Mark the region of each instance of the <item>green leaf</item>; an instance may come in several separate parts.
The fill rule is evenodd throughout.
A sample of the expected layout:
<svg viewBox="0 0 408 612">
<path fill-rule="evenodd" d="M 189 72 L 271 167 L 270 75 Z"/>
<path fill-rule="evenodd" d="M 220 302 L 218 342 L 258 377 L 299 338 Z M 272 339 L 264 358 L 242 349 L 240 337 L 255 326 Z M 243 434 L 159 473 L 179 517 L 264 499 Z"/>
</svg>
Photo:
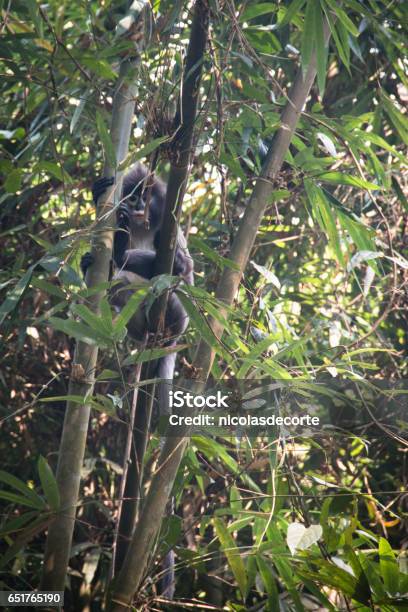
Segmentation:
<svg viewBox="0 0 408 612">
<path fill-rule="evenodd" d="M 24 529 L 23 531 L 0 558 L 0 570 L 2 570 L 9 562 L 12 559 L 23 549 L 26 544 L 47 527 L 50 521 L 50 517 L 41 515 L 38 519 Z"/>
<path fill-rule="evenodd" d="M 109 345 L 109 340 L 106 336 L 102 336 L 94 330 L 80 322 L 69 319 L 61 319 L 57 317 L 50 317 L 48 321 L 56 330 L 61 331 L 71 337 L 73 337 L 88 344 L 101 346 L 105 346 Z"/>
<path fill-rule="evenodd" d="M 197 250 L 202 252 L 206 257 L 206 258 L 215 263 L 221 268 L 227 267 L 235 270 L 239 270 L 239 266 L 231 260 L 219 255 L 218 253 L 211 248 L 202 240 L 195 235 L 191 235 L 189 238 L 189 243 Z"/>
<path fill-rule="evenodd" d="M 84 96 L 80 101 L 78 105 L 75 108 L 70 124 L 70 134 L 74 134 L 73 133 L 78 122 L 86 105 L 87 100 L 88 99 Z"/>
<path fill-rule="evenodd" d="M 393 175 L 391 180 L 393 188 L 396 194 L 398 199 L 403 206 L 406 212 L 408 213 L 408 202 L 407 198 L 403 192 L 397 180 Z"/>
<path fill-rule="evenodd" d="M 340 243 L 340 236 L 336 224 L 336 217 L 331 210 L 323 191 L 318 186 L 313 184 L 310 180 L 306 179 L 304 182 L 305 189 L 310 203 L 311 204 L 314 216 L 322 230 L 327 234 L 329 242 L 333 249 L 340 264 L 344 266 L 345 262 Z"/>
<path fill-rule="evenodd" d="M 6 298 L 0 307 L 0 324 L 2 324 L 7 315 L 15 309 L 26 290 L 30 282 L 33 272 L 35 265 L 29 267 L 25 274 L 21 277 L 14 287 L 8 294 Z"/>
<path fill-rule="evenodd" d="M 326 70 L 328 54 L 328 46 L 325 42 L 324 38 L 323 23 L 323 13 L 319 2 L 315 0 L 314 4 L 314 14 L 315 36 L 316 53 L 317 63 L 317 78 L 320 96 L 323 97 L 325 87 L 326 75 Z"/>
<path fill-rule="evenodd" d="M 283 26 L 291 22 L 294 17 L 297 16 L 300 11 L 305 3 L 305 0 L 293 0 L 291 4 L 286 8 L 286 12 L 282 20 L 279 25 L 279 26 Z"/>
<path fill-rule="evenodd" d="M 159 359 L 170 354 L 177 352 L 190 346 L 186 344 L 179 344 L 179 345 L 170 347 L 158 348 L 149 348 L 142 351 L 136 352 L 128 356 L 123 362 L 123 366 L 125 366 Z"/>
<path fill-rule="evenodd" d="M 244 563 L 239 550 L 230 534 L 222 521 L 218 518 L 214 518 L 214 526 L 223 551 L 225 554 L 233 574 L 241 592 L 242 599 L 245 599 L 247 594 L 247 577 Z"/>
<path fill-rule="evenodd" d="M 242 510 L 243 507 L 241 497 L 238 488 L 234 485 L 232 485 L 230 489 L 230 503 L 231 509 L 236 510 Z"/>
<path fill-rule="evenodd" d="M 343 42 L 339 34 L 332 16 L 330 9 L 324 6 L 324 10 L 327 18 L 332 36 L 334 40 L 340 57 L 347 69 L 350 74 L 350 47 L 348 43 L 348 40 Z"/>
<path fill-rule="evenodd" d="M 115 334 L 121 333 L 125 328 L 131 318 L 136 312 L 139 308 L 142 302 L 146 295 L 147 291 L 147 287 L 135 291 L 126 303 L 119 314 L 115 319 L 114 326 Z"/>
<path fill-rule="evenodd" d="M 371 190 L 379 190 L 382 188 L 380 186 L 362 179 L 361 178 L 335 171 L 334 171 L 321 174 L 317 177 L 318 179 L 332 184 L 341 185 L 347 185 L 362 189 Z"/>
<path fill-rule="evenodd" d="M 189 317 L 194 324 L 194 327 L 209 345 L 229 363 L 231 361 L 231 357 L 224 348 L 213 332 L 207 320 L 198 310 L 184 292 L 178 291 L 176 292 L 181 302 Z"/>
<path fill-rule="evenodd" d="M 7 535 L 17 532 L 21 531 L 22 527 L 23 527 L 30 521 L 38 516 L 38 511 L 29 511 L 24 513 L 17 517 L 15 517 L 5 523 L 0 530 L 0 537 L 3 538 Z M 45 507 L 45 502 L 43 506 Z"/>
<path fill-rule="evenodd" d="M 399 568 L 392 548 L 389 543 L 385 538 L 381 537 L 379 542 L 380 571 L 386 590 L 392 595 L 396 595 L 399 590 Z"/>
<path fill-rule="evenodd" d="M 257 554 L 256 560 L 262 580 L 266 590 L 268 597 L 268 609 L 272 612 L 276 610 L 280 610 L 280 603 L 278 590 L 275 578 L 271 569 L 271 565 L 264 560 L 264 558 Z"/>
<path fill-rule="evenodd" d="M 22 177 L 22 170 L 18 169 L 14 169 L 6 175 L 7 177 L 4 183 L 4 188 L 7 193 L 15 193 L 21 189 Z"/>
<path fill-rule="evenodd" d="M 41 398 L 41 402 L 49 403 L 50 402 L 60 402 L 60 401 L 76 403 L 82 405 L 86 405 L 89 399 L 87 396 L 77 395 L 63 395 L 59 396 L 56 396 Z"/>
<path fill-rule="evenodd" d="M 382 99 L 386 112 L 389 118 L 395 129 L 399 135 L 404 144 L 408 145 L 408 122 L 406 116 L 402 114 L 399 110 L 388 97 L 383 94 Z"/>
<path fill-rule="evenodd" d="M 24 482 L 18 478 L 11 474 L 3 470 L 0 470 L 0 481 L 6 483 L 11 487 L 17 490 L 21 493 L 33 503 L 35 508 L 40 509 L 38 510 L 44 509 L 45 505 L 44 500 L 32 489 Z"/>
<path fill-rule="evenodd" d="M 342 9 L 338 2 L 335 0 L 324 0 L 330 7 L 336 15 L 340 23 L 355 37 L 359 37 L 359 31 L 358 29 L 347 15 Z"/>
<path fill-rule="evenodd" d="M 50 508 L 55 512 L 59 511 L 60 503 L 60 497 L 57 483 L 54 475 L 49 465 L 43 456 L 40 456 L 38 462 L 38 471 L 43 491 L 46 499 Z"/>
<path fill-rule="evenodd" d="M 88 307 L 83 304 L 74 304 L 71 308 L 72 312 L 76 315 L 80 317 L 89 327 L 99 335 L 109 340 L 110 334 L 113 330 L 113 327 L 107 328 L 106 321 L 101 316 L 94 313 Z"/>
<path fill-rule="evenodd" d="M 96 114 L 96 125 L 99 136 L 103 145 L 105 154 L 109 164 L 112 168 L 116 168 L 116 156 L 111 137 L 107 128 L 105 122 L 101 113 L 97 109 Z"/>
<path fill-rule="evenodd" d="M 281 46 L 279 41 L 275 34 L 269 30 L 263 29 L 260 27 L 250 27 L 245 30 L 245 34 L 248 40 L 253 46 L 256 49 L 262 53 L 269 54 L 273 55 L 277 53 L 281 50 Z"/>
<path fill-rule="evenodd" d="M 20 495 L 4 490 L 0 490 L 0 499 L 4 499 L 11 502 L 16 504 L 26 506 L 38 510 L 43 509 L 44 505 L 43 503 L 40 509 L 39 504 L 24 496 Z"/>
<path fill-rule="evenodd" d="M 277 10 L 276 3 L 261 3 L 257 4 L 253 4 L 244 10 L 240 17 L 240 22 L 250 21 L 250 20 L 263 15 L 268 14 Z"/>
<path fill-rule="evenodd" d="M 351 546 L 347 544 L 344 548 L 346 555 L 355 576 L 358 582 L 358 589 L 363 595 L 366 600 L 369 600 L 371 596 L 371 592 L 369 583 L 366 575 L 361 565 L 359 558 Z"/>
<path fill-rule="evenodd" d="M 43 160 L 36 165 L 35 170 L 38 171 L 44 171 L 54 177 L 58 180 L 62 182 L 72 182 L 72 180 L 68 174 L 61 166 L 54 162 Z"/>
<path fill-rule="evenodd" d="M 169 141 L 170 137 L 168 136 L 161 136 L 151 141 L 147 144 L 139 149 L 135 152 L 129 154 L 124 160 L 120 162 L 118 169 L 120 172 L 124 170 L 135 163 L 137 161 L 148 156 L 154 151 L 163 143 Z"/>
<path fill-rule="evenodd" d="M 307 0 L 304 24 L 302 35 L 301 52 L 301 60 L 303 73 L 306 73 L 308 67 L 310 62 L 315 40 L 314 30 L 315 24 L 315 4 L 317 4 L 317 0 Z"/>
</svg>

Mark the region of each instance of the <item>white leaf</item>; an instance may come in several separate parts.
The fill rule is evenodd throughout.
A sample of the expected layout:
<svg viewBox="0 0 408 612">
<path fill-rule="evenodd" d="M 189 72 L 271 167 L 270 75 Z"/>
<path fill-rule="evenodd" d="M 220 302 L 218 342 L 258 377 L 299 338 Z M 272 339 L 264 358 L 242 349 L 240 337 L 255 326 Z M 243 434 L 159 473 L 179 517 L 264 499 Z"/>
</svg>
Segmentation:
<svg viewBox="0 0 408 612">
<path fill-rule="evenodd" d="M 336 367 L 331 366 L 327 366 L 326 368 L 330 375 L 334 378 L 336 378 L 338 375 L 338 371 Z"/>
<path fill-rule="evenodd" d="M 306 528 L 303 524 L 294 522 L 289 525 L 287 535 L 287 544 L 293 556 L 297 550 L 306 550 L 309 548 L 321 538 L 322 534 L 322 527 L 318 524 L 312 525 Z"/>
<path fill-rule="evenodd" d="M 327 135 L 321 132 L 318 132 L 317 135 L 318 139 L 319 139 L 323 146 L 329 154 L 331 156 L 336 158 L 338 156 L 337 151 L 333 142 Z"/>
<path fill-rule="evenodd" d="M 395 257 L 386 256 L 386 260 L 387 259 L 393 262 L 397 265 L 406 270 L 408 269 L 408 260 L 404 259 L 402 256 L 398 255 Z"/>
<path fill-rule="evenodd" d="M 279 280 L 275 274 L 263 266 L 259 265 L 251 259 L 251 264 L 265 279 L 279 290 L 281 289 L 281 284 Z"/>
<path fill-rule="evenodd" d="M 252 409 L 260 408 L 266 404 L 266 400 L 264 399 L 253 399 L 243 403 L 242 406 L 245 410 Z"/>
<path fill-rule="evenodd" d="M 379 252 L 367 251 L 363 251 L 358 251 L 352 258 L 348 264 L 347 268 L 349 272 L 350 271 L 360 264 L 360 263 L 374 259 L 383 257 L 383 254 Z"/>
<path fill-rule="evenodd" d="M 367 266 L 367 267 L 363 283 L 363 292 L 364 296 L 367 296 L 370 290 L 373 281 L 375 277 L 375 273 L 374 269 L 370 266 Z"/>
<path fill-rule="evenodd" d="M 339 346 L 342 335 L 342 330 L 341 325 L 339 321 L 335 321 L 330 324 L 329 333 L 329 345 L 333 348 Z"/>
</svg>

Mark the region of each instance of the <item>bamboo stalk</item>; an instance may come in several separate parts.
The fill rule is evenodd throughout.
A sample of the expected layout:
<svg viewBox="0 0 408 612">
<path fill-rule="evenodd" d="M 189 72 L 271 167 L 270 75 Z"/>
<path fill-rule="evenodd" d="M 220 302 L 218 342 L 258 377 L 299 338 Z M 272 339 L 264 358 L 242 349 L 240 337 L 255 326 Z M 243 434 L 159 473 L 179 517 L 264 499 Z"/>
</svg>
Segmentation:
<svg viewBox="0 0 408 612">
<path fill-rule="evenodd" d="M 83 463 L 90 412 L 90 404 L 81 405 L 68 401 L 66 410 L 57 468 L 57 479 L 61 502 L 60 508 L 49 528 L 44 559 L 44 566 L 41 586 L 41 590 L 64 591 L 65 581 L 70 553 L 80 486 L 81 471 Z M 114 233 L 114 209 L 120 198 L 122 178 L 122 173 L 106 161 L 103 173 L 105 177 L 115 176 L 115 186 L 101 197 L 98 202 L 96 227 L 93 235 L 91 252 L 95 261 L 87 271 L 86 283 L 89 288 L 100 286 L 108 280 Z M 110 133 L 117 161 L 121 161 L 127 156 L 137 90 L 135 75 L 140 53 L 136 51 L 133 56 L 122 61 L 114 97 Z M 69 384 L 68 394 L 86 398 L 92 395 L 94 387 L 94 376 L 98 353 L 98 347 L 77 341 Z M 88 306 L 94 312 L 98 314 L 100 303 L 106 292 L 101 290 L 89 297 Z"/>
</svg>

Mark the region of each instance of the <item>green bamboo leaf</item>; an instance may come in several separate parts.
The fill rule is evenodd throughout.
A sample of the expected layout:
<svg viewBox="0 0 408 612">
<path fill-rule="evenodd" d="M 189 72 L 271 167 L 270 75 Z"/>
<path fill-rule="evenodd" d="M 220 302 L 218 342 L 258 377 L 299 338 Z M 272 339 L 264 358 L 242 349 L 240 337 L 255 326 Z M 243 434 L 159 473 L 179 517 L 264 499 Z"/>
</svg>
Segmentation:
<svg viewBox="0 0 408 612">
<path fill-rule="evenodd" d="M 24 513 L 17 517 L 15 517 L 5 523 L 0 530 L 0 537 L 4 539 L 4 536 L 20 531 L 27 523 L 38 516 L 38 511 L 29 511 Z"/>
<path fill-rule="evenodd" d="M 125 366 L 159 359 L 170 354 L 177 352 L 186 348 L 190 345 L 187 344 L 179 344 L 176 346 L 160 348 L 148 348 L 130 355 L 124 360 L 122 365 Z"/>
<path fill-rule="evenodd" d="M 304 24 L 302 35 L 301 52 L 302 71 L 305 73 L 309 65 L 315 40 L 314 30 L 315 24 L 315 12 L 314 7 L 318 0 L 307 0 Z"/>
<path fill-rule="evenodd" d="M 41 402 L 49 403 L 60 402 L 62 401 L 76 403 L 82 405 L 87 405 L 88 400 L 87 396 L 77 395 L 62 395 L 60 396 L 56 396 L 41 398 Z"/>
<path fill-rule="evenodd" d="M 241 592 L 242 598 L 245 599 L 247 594 L 247 577 L 244 563 L 239 550 L 223 522 L 218 518 L 214 518 L 214 526 L 223 551 L 225 554 L 233 574 Z"/>
<path fill-rule="evenodd" d="M 38 471 L 43 491 L 46 499 L 50 508 L 55 512 L 59 511 L 60 503 L 60 497 L 57 483 L 54 475 L 49 465 L 43 456 L 40 456 L 38 462 Z"/>
<path fill-rule="evenodd" d="M 210 346 L 229 363 L 231 361 L 231 357 L 224 348 L 211 329 L 207 320 L 198 310 L 185 293 L 178 291 L 177 294 L 181 302 L 189 317 L 194 324 L 194 327 Z"/>
<path fill-rule="evenodd" d="M 389 118 L 395 129 L 399 135 L 404 144 L 408 145 L 408 122 L 406 116 L 402 114 L 389 98 L 383 94 L 382 99 L 385 110 Z"/>
<path fill-rule="evenodd" d="M 294 17 L 297 16 L 300 11 L 305 3 L 305 0 L 293 0 L 291 4 L 286 8 L 286 12 L 282 20 L 279 25 L 279 26 L 283 26 L 291 22 Z"/>
<path fill-rule="evenodd" d="M 227 267 L 235 270 L 239 270 L 239 266 L 231 260 L 220 255 L 210 247 L 202 240 L 196 236 L 189 236 L 189 241 L 194 248 L 195 249 L 202 252 L 206 257 L 206 258 L 215 263 L 221 268 Z"/>
<path fill-rule="evenodd" d="M 313 3 L 314 7 L 314 16 L 315 38 L 317 65 L 317 78 L 320 95 L 323 97 L 325 87 L 327 62 L 328 56 L 328 44 L 327 46 L 324 39 L 323 22 L 323 13 L 319 2 L 317 0 Z"/>
<path fill-rule="evenodd" d="M 270 564 L 266 562 L 264 558 L 257 554 L 256 561 L 258 566 L 262 581 L 265 587 L 268 596 L 268 600 L 269 610 L 280 610 L 280 603 L 278 590 L 275 578 Z"/>
<path fill-rule="evenodd" d="M 0 307 L 0 324 L 3 323 L 7 315 L 13 311 L 16 307 L 27 289 L 31 279 L 35 265 L 29 267 L 25 274 L 21 277 L 14 287 L 8 294 L 6 298 Z"/>
<path fill-rule="evenodd" d="M 347 40 L 345 47 L 339 34 L 334 20 L 329 7 L 323 5 L 326 17 L 328 21 L 330 30 L 338 52 L 341 59 L 350 74 L 350 50 L 349 45 Z"/>
<path fill-rule="evenodd" d="M 88 307 L 83 304 L 75 304 L 71 307 L 72 313 L 80 317 L 87 325 L 99 335 L 103 336 L 108 340 L 113 329 L 112 323 L 109 330 L 107 325 L 107 321 L 100 315 L 98 315 L 91 311 Z M 110 306 L 109 311 L 110 313 Z"/>
<path fill-rule="evenodd" d="M 125 328 L 131 318 L 136 312 L 139 308 L 142 302 L 146 295 L 147 291 L 147 287 L 143 288 L 135 291 L 126 303 L 119 314 L 116 318 L 114 322 L 114 331 L 116 335 L 121 333 Z"/>
<path fill-rule="evenodd" d="M 358 37 L 359 35 L 359 30 L 354 24 L 336 0 L 325 0 L 325 1 L 336 15 L 339 21 L 353 36 Z"/>
<path fill-rule="evenodd" d="M 112 140 L 102 115 L 98 109 L 96 112 L 96 125 L 99 136 L 103 145 L 104 151 L 109 164 L 112 168 L 116 168 L 116 155 Z"/>
<path fill-rule="evenodd" d="M 87 100 L 88 99 L 84 96 L 80 101 L 78 105 L 75 108 L 70 124 L 70 134 L 74 134 L 73 133 L 78 122 L 86 105 Z"/>
<path fill-rule="evenodd" d="M 82 323 L 69 319 L 61 319 L 58 317 L 50 317 L 48 321 L 56 330 L 61 331 L 71 337 L 73 337 L 88 344 L 101 346 L 105 346 L 109 345 L 109 339 L 104 335 L 100 335 L 97 331 Z"/>
<path fill-rule="evenodd" d="M 340 236 L 336 224 L 336 217 L 335 212 L 331 209 L 323 191 L 309 180 L 307 178 L 304 182 L 305 189 L 310 203 L 312 207 L 313 214 L 321 229 L 325 232 L 339 262 L 344 266 L 345 262 L 340 243 Z"/>
<path fill-rule="evenodd" d="M 25 545 L 48 526 L 51 517 L 41 515 L 38 519 L 34 521 L 24 529 L 13 543 L 0 558 L 0 571 L 23 549 Z"/>
<path fill-rule="evenodd" d="M 31 488 L 24 482 L 15 476 L 3 470 L 0 470 L 0 481 L 3 482 L 21 493 L 30 500 L 35 505 L 33 506 L 40 510 L 45 507 L 45 503 L 41 496 L 39 495 Z"/>
<path fill-rule="evenodd" d="M 44 502 L 40 509 L 39 504 L 24 496 L 20 495 L 4 490 L 0 490 L 0 499 L 4 499 L 11 502 L 16 504 L 26 506 L 38 510 L 44 509 Z"/>
<path fill-rule="evenodd" d="M 380 571 L 386 590 L 392 595 L 396 595 L 399 590 L 399 570 L 393 549 L 385 538 L 381 537 L 379 542 Z"/>
<path fill-rule="evenodd" d="M 360 189 L 373 190 L 380 190 L 381 188 L 379 185 L 372 183 L 361 178 L 335 171 L 331 171 L 318 175 L 318 179 L 332 184 L 341 185 L 346 185 L 355 187 Z"/>
<path fill-rule="evenodd" d="M 122 171 L 133 165 L 137 161 L 148 156 L 154 151 L 163 143 L 169 140 L 171 138 L 168 136 L 162 136 L 154 139 L 144 146 L 139 149 L 135 152 L 129 154 L 124 160 L 119 163 L 118 170 Z"/>
<path fill-rule="evenodd" d="M 254 4 L 250 6 L 244 10 L 240 17 L 240 22 L 250 21 L 250 20 L 260 16 L 274 12 L 277 10 L 276 4 L 271 2 L 272 3 L 264 3 Z"/>
</svg>

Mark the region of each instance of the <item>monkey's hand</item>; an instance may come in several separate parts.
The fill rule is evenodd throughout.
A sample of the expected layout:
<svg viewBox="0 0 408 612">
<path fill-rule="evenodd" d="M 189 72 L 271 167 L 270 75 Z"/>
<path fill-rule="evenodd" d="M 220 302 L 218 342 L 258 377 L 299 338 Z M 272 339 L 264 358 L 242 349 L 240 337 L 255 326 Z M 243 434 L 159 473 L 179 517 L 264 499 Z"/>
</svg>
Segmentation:
<svg viewBox="0 0 408 612">
<path fill-rule="evenodd" d="M 93 256 L 89 251 L 82 256 L 80 264 L 81 270 L 84 277 L 85 277 L 87 271 L 90 266 L 94 263 L 94 258 Z"/>
<path fill-rule="evenodd" d="M 96 205 L 99 198 L 106 190 L 114 184 L 114 177 L 107 178 L 103 177 L 96 180 L 93 184 L 92 188 L 92 192 L 93 200 Z"/>
<path fill-rule="evenodd" d="M 91 252 L 86 252 L 81 258 L 80 266 L 82 273 L 84 277 L 85 278 L 88 268 L 94 263 L 95 259 Z M 110 261 L 109 274 L 109 281 L 112 277 L 113 273 L 112 261 Z"/>
</svg>

